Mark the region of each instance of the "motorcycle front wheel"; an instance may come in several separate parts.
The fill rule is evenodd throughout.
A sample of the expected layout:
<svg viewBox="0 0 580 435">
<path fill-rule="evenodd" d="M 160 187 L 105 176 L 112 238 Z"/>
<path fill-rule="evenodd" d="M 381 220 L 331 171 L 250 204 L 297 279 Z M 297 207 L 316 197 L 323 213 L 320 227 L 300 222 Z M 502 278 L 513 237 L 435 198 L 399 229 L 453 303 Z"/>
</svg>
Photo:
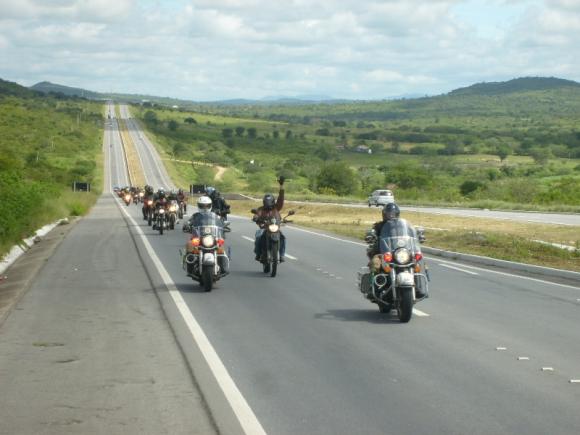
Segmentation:
<svg viewBox="0 0 580 435">
<path fill-rule="evenodd" d="M 272 246 L 271 265 L 271 271 L 270 273 L 271 277 L 275 277 L 277 272 L 278 263 L 279 247 L 279 242 L 275 241 L 277 242 L 272 242 Z"/>
<path fill-rule="evenodd" d="M 202 271 L 201 282 L 205 291 L 209 293 L 212 289 L 213 283 L 213 276 L 212 267 L 204 267 Z"/>
<path fill-rule="evenodd" d="M 412 316 L 413 306 L 412 288 L 403 288 L 398 290 L 400 297 L 398 304 L 397 310 L 399 319 L 401 323 L 405 323 L 409 322 Z"/>
<path fill-rule="evenodd" d="M 160 219 L 158 222 L 158 227 L 160 236 L 161 235 L 163 235 L 164 224 L 163 220 Z"/>
</svg>

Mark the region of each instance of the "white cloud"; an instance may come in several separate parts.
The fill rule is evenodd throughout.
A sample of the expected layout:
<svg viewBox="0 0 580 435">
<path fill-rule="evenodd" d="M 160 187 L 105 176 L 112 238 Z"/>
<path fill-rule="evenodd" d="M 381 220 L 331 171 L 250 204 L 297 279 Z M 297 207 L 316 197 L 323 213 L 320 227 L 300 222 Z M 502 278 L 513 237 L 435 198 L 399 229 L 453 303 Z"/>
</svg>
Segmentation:
<svg viewBox="0 0 580 435">
<path fill-rule="evenodd" d="M 475 82 L 505 79 L 523 75 L 562 75 L 572 79 L 580 79 L 580 2 L 568 0 L 433 0 L 320 0 L 314 4 L 308 0 L 199 0 L 139 3 L 132 0 L 58 0 L 50 2 L 27 0 L 18 1 L 0 0 L 0 58 L 14 61 L 0 63 L 0 78 L 23 80 L 27 84 L 47 80 L 99 90 L 110 90 L 156 94 L 203 100 L 240 97 L 257 98 L 269 95 L 292 95 L 309 92 L 347 98 L 380 98 L 406 93 L 438 93 Z"/>
</svg>

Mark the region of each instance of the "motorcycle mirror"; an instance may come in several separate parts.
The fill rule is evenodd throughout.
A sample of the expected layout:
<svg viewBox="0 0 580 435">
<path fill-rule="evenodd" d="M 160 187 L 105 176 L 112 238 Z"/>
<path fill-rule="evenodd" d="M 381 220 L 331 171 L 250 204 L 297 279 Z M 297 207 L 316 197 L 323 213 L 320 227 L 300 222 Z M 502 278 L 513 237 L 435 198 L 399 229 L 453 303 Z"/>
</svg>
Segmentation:
<svg viewBox="0 0 580 435">
<path fill-rule="evenodd" d="M 257 214 L 257 209 L 253 208 L 255 209 L 251 209 L 251 213 L 256 214 Z"/>
<path fill-rule="evenodd" d="M 290 216 L 294 215 L 295 213 L 295 211 L 294 210 L 290 210 L 288 214 Z"/>
</svg>

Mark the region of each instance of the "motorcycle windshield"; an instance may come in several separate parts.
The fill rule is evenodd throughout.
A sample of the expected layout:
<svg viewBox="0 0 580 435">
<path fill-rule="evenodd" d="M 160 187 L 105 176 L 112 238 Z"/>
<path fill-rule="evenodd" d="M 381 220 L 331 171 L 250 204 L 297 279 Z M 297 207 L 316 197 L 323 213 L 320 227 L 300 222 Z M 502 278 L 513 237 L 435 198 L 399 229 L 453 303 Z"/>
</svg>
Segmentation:
<svg viewBox="0 0 580 435">
<path fill-rule="evenodd" d="M 193 215 L 191 223 L 194 234 L 195 232 L 198 236 L 211 235 L 218 238 L 223 238 L 224 229 L 222 220 L 215 213 L 211 212 L 198 212 Z"/>
<path fill-rule="evenodd" d="M 390 252 L 392 253 L 399 248 L 405 248 L 412 252 L 420 252 L 419 245 L 414 228 L 404 219 L 396 219 L 394 220 L 390 220 L 384 223 L 379 238 L 379 247 L 381 253 Z"/>
</svg>

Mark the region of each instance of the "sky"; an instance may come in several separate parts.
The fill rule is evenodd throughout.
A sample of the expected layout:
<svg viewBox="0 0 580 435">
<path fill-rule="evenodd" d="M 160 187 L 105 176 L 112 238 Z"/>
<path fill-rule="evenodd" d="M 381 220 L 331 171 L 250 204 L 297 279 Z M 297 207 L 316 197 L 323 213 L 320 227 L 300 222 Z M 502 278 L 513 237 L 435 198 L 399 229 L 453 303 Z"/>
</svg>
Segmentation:
<svg viewBox="0 0 580 435">
<path fill-rule="evenodd" d="M 548 76 L 580 81 L 580 0 L 211 0 L 0 0 L 0 78 L 28 86 L 45 81 L 102 92 L 134 93 L 201 101 L 246 98 L 313 96 L 366 100 L 415 95 L 435 95 L 480 82 L 502 81 L 525 76 Z"/>
</svg>

